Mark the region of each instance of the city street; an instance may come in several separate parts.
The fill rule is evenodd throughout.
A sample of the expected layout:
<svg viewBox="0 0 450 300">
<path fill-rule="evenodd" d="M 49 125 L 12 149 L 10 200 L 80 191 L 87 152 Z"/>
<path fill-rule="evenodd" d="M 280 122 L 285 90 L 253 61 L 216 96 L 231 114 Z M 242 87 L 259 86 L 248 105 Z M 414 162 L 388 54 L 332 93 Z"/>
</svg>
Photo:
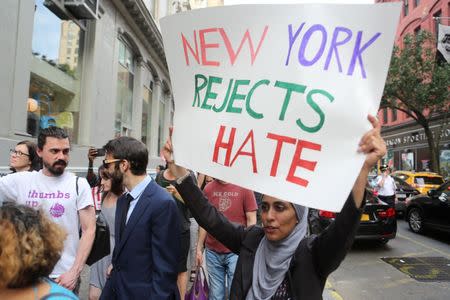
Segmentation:
<svg viewBox="0 0 450 300">
<path fill-rule="evenodd" d="M 415 234 L 409 230 L 408 224 L 403 220 L 399 218 L 397 237 L 384 246 L 373 242 L 363 241 L 357 241 L 338 270 L 330 275 L 324 295 L 324 299 L 347 300 L 373 299 L 418 300 L 448 300 L 450 293 L 450 281 L 433 281 L 423 282 L 417 281 L 385 262 L 380 258 L 399 257 L 405 258 L 418 257 L 440 257 L 450 260 L 450 236 L 437 232 L 429 232 L 424 235 Z M 83 273 L 83 281 L 80 292 L 80 299 L 87 299 L 88 267 Z M 450 274 L 450 263 L 442 267 Z"/>
<path fill-rule="evenodd" d="M 437 300 L 450 299 L 450 281 L 436 281 L 420 282 L 401 272 L 380 258 L 387 257 L 400 257 L 404 258 L 419 257 L 438 257 L 450 259 L 450 235 L 432 232 L 421 235 L 416 234 L 409 230 L 408 224 L 404 220 L 398 219 L 397 237 L 385 245 L 379 245 L 367 242 L 356 242 L 339 269 L 328 278 L 335 299 L 353 300 L 368 299 L 391 299 L 400 300 L 429 299 Z M 443 268 L 450 274 L 450 260 Z"/>
</svg>

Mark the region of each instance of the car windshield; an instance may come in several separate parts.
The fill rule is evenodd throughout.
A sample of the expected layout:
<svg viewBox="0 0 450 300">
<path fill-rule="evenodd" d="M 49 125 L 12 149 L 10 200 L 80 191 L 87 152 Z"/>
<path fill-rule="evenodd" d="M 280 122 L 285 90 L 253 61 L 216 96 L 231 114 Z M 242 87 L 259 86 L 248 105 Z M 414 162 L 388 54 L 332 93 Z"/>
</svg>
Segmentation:
<svg viewBox="0 0 450 300">
<path fill-rule="evenodd" d="M 394 177 L 394 178 L 397 188 L 401 188 L 405 189 L 405 188 L 409 189 L 413 189 L 410 185 L 403 180 L 397 177 Z"/>
<path fill-rule="evenodd" d="M 414 180 L 416 181 L 414 182 L 420 185 L 429 184 L 436 185 L 440 185 L 444 182 L 442 178 L 440 177 L 436 177 L 420 176 L 416 176 Z"/>
</svg>

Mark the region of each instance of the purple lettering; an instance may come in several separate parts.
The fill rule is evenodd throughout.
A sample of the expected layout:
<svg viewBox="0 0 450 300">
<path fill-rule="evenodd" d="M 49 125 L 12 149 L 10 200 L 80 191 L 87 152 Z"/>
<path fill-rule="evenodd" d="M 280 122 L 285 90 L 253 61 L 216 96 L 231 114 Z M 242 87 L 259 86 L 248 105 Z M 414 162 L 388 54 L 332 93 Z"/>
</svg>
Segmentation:
<svg viewBox="0 0 450 300">
<path fill-rule="evenodd" d="M 70 193 L 65 193 L 65 199 L 69 199 L 70 197 Z"/>
<path fill-rule="evenodd" d="M 285 64 L 287 66 L 289 63 L 290 55 L 292 47 L 295 41 L 303 27 L 305 23 L 304 21 L 297 30 L 293 36 L 292 33 L 292 24 L 289 24 L 288 28 L 289 32 L 289 48 Z"/>
<path fill-rule="evenodd" d="M 347 74 L 348 75 L 353 75 L 354 70 L 355 70 L 356 61 L 357 59 L 361 69 L 362 77 L 366 79 L 366 75 L 361 55 L 363 51 L 367 49 L 381 34 L 380 32 L 376 33 L 368 42 L 361 47 L 362 33 L 362 31 L 358 31 L 357 37 L 353 54 Z"/>
<path fill-rule="evenodd" d="M 300 64 L 304 66 L 310 66 L 317 62 L 317 60 L 319 60 L 322 55 L 324 51 L 327 39 L 327 33 L 323 25 L 317 24 L 315 24 L 307 30 L 301 42 L 301 43 L 298 55 L 298 59 Z M 313 59 L 308 61 L 305 57 L 305 51 L 311 37 L 314 32 L 321 32 L 322 36 L 322 41 L 319 49 Z"/>
<path fill-rule="evenodd" d="M 340 73 L 342 73 L 342 68 L 338 52 L 337 47 L 345 44 L 351 39 L 352 35 L 352 33 L 350 29 L 343 27 L 336 27 L 333 34 L 332 40 L 328 54 L 325 64 L 324 69 L 328 70 L 332 57 L 332 56 L 334 52 L 336 57 L 338 68 Z M 345 38 L 343 40 L 339 41 L 338 40 L 338 36 L 340 32 L 343 32 L 347 34 Z"/>
<path fill-rule="evenodd" d="M 58 190 L 57 193 L 57 199 L 59 199 L 63 198 L 64 194 Z"/>
</svg>

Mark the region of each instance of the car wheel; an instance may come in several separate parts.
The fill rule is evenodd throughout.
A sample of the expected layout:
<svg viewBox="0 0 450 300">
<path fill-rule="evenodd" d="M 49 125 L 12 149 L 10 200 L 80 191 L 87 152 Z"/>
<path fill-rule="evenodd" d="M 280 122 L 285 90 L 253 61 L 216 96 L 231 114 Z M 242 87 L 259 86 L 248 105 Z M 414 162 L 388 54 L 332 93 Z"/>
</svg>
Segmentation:
<svg viewBox="0 0 450 300">
<path fill-rule="evenodd" d="M 408 223 L 411 230 L 416 233 L 420 233 L 423 232 L 423 221 L 422 212 L 417 208 L 413 208 L 409 211 L 408 216 Z"/>
</svg>

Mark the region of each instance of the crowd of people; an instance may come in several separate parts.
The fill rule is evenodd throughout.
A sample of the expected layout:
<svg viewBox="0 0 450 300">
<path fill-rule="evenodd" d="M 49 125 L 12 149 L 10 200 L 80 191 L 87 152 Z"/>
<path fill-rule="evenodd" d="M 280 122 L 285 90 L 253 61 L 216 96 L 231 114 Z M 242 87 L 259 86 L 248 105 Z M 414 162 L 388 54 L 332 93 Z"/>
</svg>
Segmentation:
<svg viewBox="0 0 450 300">
<path fill-rule="evenodd" d="M 368 116 L 373 128 L 363 136 L 358 150 L 366 155 L 365 162 L 342 210 L 335 222 L 319 235 L 307 235 L 307 222 L 308 208 L 266 195 L 258 194 L 236 185 L 185 169 L 172 160 L 173 149 L 170 136 L 162 151 L 167 166 L 161 166 L 154 180 L 147 174 L 149 151 L 142 142 L 130 137 L 118 137 L 109 141 L 100 149 L 91 148 L 88 152 L 88 170 L 86 178 L 81 178 L 66 170 L 70 155 L 70 142 L 65 130 L 52 126 L 40 131 L 36 145 L 29 141 L 19 142 L 11 153 L 11 173 L 0 179 L 0 299 L 78 299 L 81 273 L 94 244 L 97 216 L 102 215 L 109 226 L 110 242 L 110 253 L 97 261 L 90 267 L 89 299 L 184 299 L 189 281 L 195 278 L 198 265 L 206 265 L 210 287 L 208 299 L 320 299 L 327 276 L 339 266 L 352 242 L 364 203 L 364 193 L 369 171 L 385 153 L 386 147 L 380 135 L 380 124 L 374 117 Z M 97 174 L 92 167 L 96 157 L 104 158 Z M 387 185 L 387 179 L 380 179 L 380 185 Z"/>
</svg>

